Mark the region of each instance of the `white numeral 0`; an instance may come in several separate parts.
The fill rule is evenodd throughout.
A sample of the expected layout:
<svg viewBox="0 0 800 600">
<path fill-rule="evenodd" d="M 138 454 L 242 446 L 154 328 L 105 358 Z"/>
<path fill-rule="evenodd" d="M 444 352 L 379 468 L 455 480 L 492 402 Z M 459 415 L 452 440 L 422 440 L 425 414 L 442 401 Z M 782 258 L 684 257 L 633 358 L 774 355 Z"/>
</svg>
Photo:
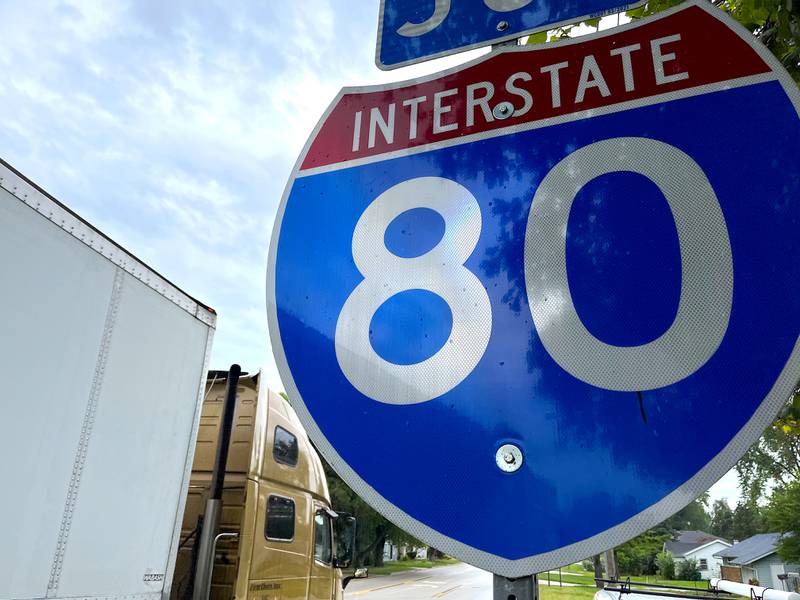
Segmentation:
<svg viewBox="0 0 800 600">
<path fill-rule="evenodd" d="M 604 140 L 582 147 L 559 162 L 545 177 L 536 192 L 530 209 L 525 238 L 525 275 L 528 300 L 539 337 L 547 351 L 560 366 L 577 378 L 600 388 L 623 391 L 642 391 L 665 387 L 686 378 L 703 366 L 716 351 L 728 327 L 732 301 L 733 274 L 730 242 L 723 214 L 713 189 L 699 165 L 678 148 L 659 141 L 638 137 L 624 137 Z M 580 320 L 571 297 L 566 270 L 566 230 L 571 207 L 579 189 L 596 177 L 617 171 L 628 171 L 644 175 L 658 186 L 669 204 L 676 225 L 680 247 L 682 283 L 677 314 L 669 329 L 653 341 L 639 346 L 623 347 L 606 344 L 591 334 Z"/>
<path fill-rule="evenodd" d="M 491 307 L 488 296 L 478 278 L 462 265 L 477 245 L 481 229 L 480 207 L 472 194 L 465 188 L 452 180 L 436 177 L 421 177 L 398 184 L 378 196 L 365 210 L 355 227 L 352 243 L 353 258 L 364 279 L 347 299 L 337 321 L 335 336 L 335 349 L 339 364 L 349 381 L 361 392 L 372 399 L 389 404 L 413 404 L 428 401 L 454 388 L 475 368 L 487 347 L 492 327 Z M 446 301 L 452 313 L 452 330 L 446 343 L 429 359 L 410 365 L 400 365 L 386 361 L 374 351 L 369 337 L 370 323 L 377 309 L 396 293 L 416 289 L 432 291 Z M 384 243 L 385 228 L 401 213 L 420 207 L 433 209 L 444 218 L 445 233 L 437 245 L 427 253 L 413 258 L 401 258 L 388 251 Z"/>
</svg>

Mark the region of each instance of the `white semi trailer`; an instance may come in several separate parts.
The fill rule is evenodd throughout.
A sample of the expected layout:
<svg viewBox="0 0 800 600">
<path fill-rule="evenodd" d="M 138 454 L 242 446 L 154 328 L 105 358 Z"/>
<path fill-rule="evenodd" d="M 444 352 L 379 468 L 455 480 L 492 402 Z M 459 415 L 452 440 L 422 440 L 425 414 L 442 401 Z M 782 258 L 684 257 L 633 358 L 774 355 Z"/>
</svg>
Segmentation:
<svg viewBox="0 0 800 600">
<path fill-rule="evenodd" d="M 120 598 L 139 600 L 168 598 L 174 568 L 215 321 L 215 312 L 192 298 L 2 161 L 0 165 L 0 362 L 4 379 L 0 415 L 0 599 Z"/>
</svg>

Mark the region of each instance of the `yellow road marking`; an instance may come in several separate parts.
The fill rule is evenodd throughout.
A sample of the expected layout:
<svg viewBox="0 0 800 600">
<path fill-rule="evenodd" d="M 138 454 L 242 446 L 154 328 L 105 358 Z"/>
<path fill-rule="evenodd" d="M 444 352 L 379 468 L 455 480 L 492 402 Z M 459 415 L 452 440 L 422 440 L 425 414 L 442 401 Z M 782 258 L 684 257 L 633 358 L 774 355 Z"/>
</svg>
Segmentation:
<svg viewBox="0 0 800 600">
<path fill-rule="evenodd" d="M 457 585 L 453 587 L 434 595 L 434 598 L 438 598 L 442 597 L 451 592 L 462 587 L 461 585 Z"/>
<path fill-rule="evenodd" d="M 412 580 L 406 580 L 396 583 L 358 591 L 347 594 L 348 597 L 362 595 L 376 591 L 387 589 L 404 585 L 424 580 L 429 578 L 431 576 L 427 576 Z"/>
</svg>

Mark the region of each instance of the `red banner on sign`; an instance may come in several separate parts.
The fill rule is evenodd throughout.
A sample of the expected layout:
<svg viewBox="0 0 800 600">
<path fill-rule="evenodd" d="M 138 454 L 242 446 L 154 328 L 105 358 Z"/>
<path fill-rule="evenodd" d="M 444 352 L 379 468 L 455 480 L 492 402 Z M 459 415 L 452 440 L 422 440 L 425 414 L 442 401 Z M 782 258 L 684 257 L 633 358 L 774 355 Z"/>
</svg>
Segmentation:
<svg viewBox="0 0 800 600">
<path fill-rule="evenodd" d="M 300 170 L 306 170 L 403 150 L 512 126 L 522 127 L 530 123 L 645 98 L 768 72 L 769 68 L 744 40 L 702 9 L 695 6 L 647 24 L 626 26 L 587 41 L 578 39 L 550 45 L 508 48 L 468 67 L 389 89 L 374 91 L 345 90 L 310 147 Z M 707 50 L 724 47 L 725 53 Z"/>
</svg>

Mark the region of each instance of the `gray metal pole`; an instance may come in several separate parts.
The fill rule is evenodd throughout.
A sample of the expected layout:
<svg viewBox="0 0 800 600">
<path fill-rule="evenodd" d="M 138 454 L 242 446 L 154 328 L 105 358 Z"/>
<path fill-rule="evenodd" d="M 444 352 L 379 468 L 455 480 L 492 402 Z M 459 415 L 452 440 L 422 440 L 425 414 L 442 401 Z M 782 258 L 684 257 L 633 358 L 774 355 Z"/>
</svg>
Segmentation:
<svg viewBox="0 0 800 600">
<path fill-rule="evenodd" d="M 493 600 L 539 600 L 538 580 L 537 575 L 534 575 L 513 579 L 506 578 L 495 574 L 493 577 Z"/>
<path fill-rule="evenodd" d="M 219 524 L 222 505 L 222 501 L 218 499 L 209 499 L 206 504 L 196 570 L 196 577 L 193 589 L 193 600 L 208 600 L 211 586 L 211 574 L 214 562 L 214 541 Z"/>
<path fill-rule="evenodd" d="M 215 556 L 215 540 L 219 526 L 222 508 L 222 496 L 232 425 L 235 409 L 236 395 L 238 383 L 241 372 L 239 365 L 233 364 L 229 370 L 227 383 L 226 398 L 221 417 L 220 432 L 214 468 L 210 489 L 210 497 L 207 501 L 201 530 L 196 572 L 196 577 L 193 590 L 193 600 L 208 600 L 211 587 L 211 577 Z"/>
</svg>

